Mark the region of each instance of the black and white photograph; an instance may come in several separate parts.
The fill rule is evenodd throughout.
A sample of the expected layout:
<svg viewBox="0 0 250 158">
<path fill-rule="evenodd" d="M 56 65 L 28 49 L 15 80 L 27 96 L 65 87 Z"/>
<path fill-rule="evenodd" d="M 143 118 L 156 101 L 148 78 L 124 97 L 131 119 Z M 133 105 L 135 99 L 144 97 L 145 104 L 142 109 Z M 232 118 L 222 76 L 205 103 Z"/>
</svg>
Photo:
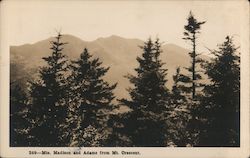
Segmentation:
<svg viewBox="0 0 250 158">
<path fill-rule="evenodd" d="M 6 39 L 1 45 L 1 122 L 1 129 L 5 127 L 5 132 L 1 132 L 1 142 L 6 142 L 1 147 L 1 155 L 6 156 L 15 154 L 14 150 L 25 149 L 24 155 L 29 157 L 52 156 L 76 156 L 78 148 L 80 157 L 124 156 L 131 157 L 137 156 L 149 157 L 138 149 L 151 151 L 158 150 L 176 150 L 209 149 L 214 150 L 227 149 L 232 152 L 239 153 L 238 157 L 249 157 L 249 23 L 249 2 L 244 0 L 234 1 L 193 1 L 189 0 L 185 1 L 128 1 L 124 0 L 116 1 L 72 1 L 60 0 L 49 1 L 36 0 L 32 1 L 2 0 L 1 5 L 1 40 Z M 228 152 L 214 152 L 214 156 L 231 157 Z M 167 157 L 168 155 L 155 155 L 155 157 Z M 92 150 L 83 152 L 84 148 Z M 63 148 L 76 149 L 70 151 Z M 106 147 L 113 150 L 105 151 Z M 118 146 L 120 151 L 114 151 Z"/>
</svg>

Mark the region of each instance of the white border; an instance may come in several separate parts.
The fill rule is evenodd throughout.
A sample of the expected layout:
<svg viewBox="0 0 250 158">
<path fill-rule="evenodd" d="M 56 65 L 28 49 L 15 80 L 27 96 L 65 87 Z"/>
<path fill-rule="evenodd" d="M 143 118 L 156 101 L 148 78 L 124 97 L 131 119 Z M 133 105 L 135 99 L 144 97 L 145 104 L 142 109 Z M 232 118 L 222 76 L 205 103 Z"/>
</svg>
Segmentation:
<svg viewBox="0 0 250 158">
<path fill-rule="evenodd" d="M 249 5 L 247 0 L 244 1 L 239 1 L 239 3 L 242 3 L 242 8 L 238 8 L 243 11 L 245 16 L 240 16 L 242 22 L 239 26 L 241 31 L 241 96 L 241 135 L 240 148 L 204 148 L 206 147 L 198 148 L 199 147 L 191 148 L 171 148 L 167 147 L 163 148 L 136 148 L 138 147 L 130 148 L 123 148 L 119 147 L 115 148 L 86 148 L 80 150 L 84 151 L 111 151 L 109 152 L 116 151 L 120 152 L 123 151 L 140 151 L 140 156 L 133 155 L 127 156 L 123 155 L 113 156 L 116 157 L 142 157 L 149 158 L 172 157 L 170 158 L 181 157 L 194 158 L 205 157 L 209 158 L 214 157 L 227 157 L 233 158 L 237 157 L 241 158 L 245 158 L 249 156 L 249 101 L 249 33 Z M 0 46 L 0 87 L 0 113 L 0 119 L 1 131 L 0 140 L 1 144 L 0 149 L 0 157 L 50 157 L 47 155 L 43 156 L 41 155 L 37 156 L 27 154 L 32 150 L 41 151 L 51 151 L 49 152 L 65 150 L 66 151 L 71 151 L 78 150 L 78 148 L 12 148 L 9 147 L 9 106 L 5 106 L 9 104 L 9 48 L 10 44 L 9 33 L 11 30 L 8 29 L 8 19 L 4 17 L 6 1 L 1 1 L 0 4 L 0 37 L 1 41 Z M 94 156 L 86 155 L 82 155 L 78 156 L 74 155 L 57 155 L 50 155 L 56 157 L 109 157 L 112 155 L 104 156 L 99 154 Z"/>
</svg>

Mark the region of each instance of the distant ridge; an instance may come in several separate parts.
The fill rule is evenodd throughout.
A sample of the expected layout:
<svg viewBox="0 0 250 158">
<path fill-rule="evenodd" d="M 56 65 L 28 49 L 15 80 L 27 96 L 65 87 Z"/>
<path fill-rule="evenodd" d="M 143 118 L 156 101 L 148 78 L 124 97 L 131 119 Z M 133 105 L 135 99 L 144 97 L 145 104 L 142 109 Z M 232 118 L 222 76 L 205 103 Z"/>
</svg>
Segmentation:
<svg viewBox="0 0 250 158">
<path fill-rule="evenodd" d="M 141 55 L 142 51 L 139 47 L 143 45 L 143 41 L 139 39 L 129 39 L 114 35 L 107 37 L 102 37 L 92 41 L 85 41 L 79 38 L 68 34 L 62 35 L 62 41 L 67 43 L 64 48 L 63 52 L 72 60 L 78 57 L 85 47 L 88 48 L 89 52 L 95 57 L 99 57 L 103 62 L 104 66 L 110 67 L 110 70 L 105 78 L 111 83 L 119 82 L 115 92 L 119 99 L 123 97 L 128 97 L 128 94 L 126 90 L 130 85 L 129 81 L 124 76 L 129 73 L 134 74 L 134 69 L 137 65 L 136 57 Z M 18 46 L 10 46 L 10 59 L 12 65 L 19 65 L 19 68 L 15 66 L 11 72 L 11 79 L 16 80 L 26 80 L 31 76 L 35 76 L 37 71 L 38 67 L 44 64 L 42 57 L 50 55 L 50 41 L 54 40 L 51 36 L 50 38 L 43 40 L 37 42 L 33 44 L 26 44 Z M 189 50 L 186 49 L 174 44 L 163 44 L 162 49 L 161 59 L 167 64 L 163 66 L 168 69 L 168 74 L 167 79 L 169 80 L 168 87 L 171 87 L 172 83 L 172 76 L 178 66 L 183 67 L 189 66 L 190 59 L 188 55 Z M 23 71 L 26 73 L 21 73 Z"/>
</svg>

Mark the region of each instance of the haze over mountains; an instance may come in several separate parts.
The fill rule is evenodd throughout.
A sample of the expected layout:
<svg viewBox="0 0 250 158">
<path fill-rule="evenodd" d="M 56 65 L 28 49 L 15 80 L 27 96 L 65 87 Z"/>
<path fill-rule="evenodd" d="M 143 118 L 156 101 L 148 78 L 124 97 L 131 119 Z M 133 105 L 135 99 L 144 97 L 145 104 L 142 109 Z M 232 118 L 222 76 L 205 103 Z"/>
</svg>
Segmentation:
<svg viewBox="0 0 250 158">
<path fill-rule="evenodd" d="M 70 60 L 74 60 L 75 58 L 79 58 L 80 54 L 84 51 L 82 50 L 86 47 L 93 56 L 94 57 L 99 57 L 105 67 L 111 67 L 105 78 L 109 83 L 114 83 L 118 82 L 118 86 L 115 90 L 115 93 L 118 98 L 128 97 L 128 93 L 126 89 L 131 86 L 127 78 L 123 77 L 128 74 L 135 74 L 134 70 L 138 65 L 136 57 L 142 55 L 142 50 L 138 47 L 143 45 L 143 41 L 138 39 L 128 39 L 113 35 L 109 37 L 103 38 L 99 38 L 93 41 L 84 41 L 77 37 L 70 35 L 62 35 L 62 41 L 67 43 L 64 48 L 63 53 L 68 56 Z M 42 57 L 48 56 L 51 52 L 50 47 L 50 41 L 55 40 L 52 37 L 33 44 L 27 44 L 19 46 L 10 46 L 11 80 L 21 80 L 25 81 L 33 76 L 34 77 L 38 71 L 38 67 L 44 65 L 45 62 L 43 61 Z M 183 67 L 189 66 L 190 58 L 188 54 L 188 50 L 174 44 L 167 44 L 163 43 L 162 47 L 163 53 L 162 51 L 161 57 L 162 61 L 166 63 L 164 67 L 168 69 L 168 87 L 170 88 L 173 82 L 172 80 L 172 76 L 178 66 Z"/>
</svg>

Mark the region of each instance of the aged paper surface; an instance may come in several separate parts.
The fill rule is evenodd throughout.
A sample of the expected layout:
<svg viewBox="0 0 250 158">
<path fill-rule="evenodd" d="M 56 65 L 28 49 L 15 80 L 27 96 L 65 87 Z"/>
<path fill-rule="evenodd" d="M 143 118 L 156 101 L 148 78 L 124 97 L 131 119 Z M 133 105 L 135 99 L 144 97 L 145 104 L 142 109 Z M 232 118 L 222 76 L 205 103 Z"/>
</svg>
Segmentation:
<svg viewBox="0 0 250 158">
<path fill-rule="evenodd" d="M 236 157 L 245 158 L 250 156 L 249 140 L 249 44 L 249 2 L 245 0 L 197 1 L 188 0 L 178 1 L 165 0 L 159 1 L 81 1 L 75 0 L 71 1 L 61 0 L 50 1 L 46 0 L 2 0 L 0 4 L 0 99 L 1 134 L 0 142 L 0 157 L 7 157 L 132 157 L 154 158 L 169 157 L 211 157 Z M 95 57 L 99 58 L 103 61 L 104 67 L 111 67 L 104 79 L 112 84 L 119 83 L 114 90 L 115 99 L 112 104 L 119 105 L 119 99 L 131 97 L 126 89 L 132 86 L 129 80 L 124 77 L 128 74 L 136 75 L 134 70 L 138 65 L 136 57 L 141 55 L 138 45 L 142 45 L 150 36 L 153 40 L 158 37 L 162 43 L 163 52 L 161 60 L 167 64 L 164 68 L 168 69 L 167 86 L 168 90 L 174 83 L 172 76 L 178 66 L 185 67 L 189 65 L 188 51 L 192 50 L 192 42 L 186 42 L 183 38 L 184 27 L 187 23 L 190 10 L 199 22 L 204 21 L 201 25 L 200 33 L 197 37 L 196 50 L 206 59 L 212 57 L 210 50 L 218 50 L 218 46 L 224 42 L 226 36 L 231 36 L 240 54 L 240 118 L 239 143 L 229 144 L 196 145 L 191 143 L 180 145 L 170 141 L 164 145 L 152 145 L 153 141 L 148 144 L 144 140 L 152 140 L 145 137 L 140 144 L 132 143 L 128 145 L 113 145 L 107 144 L 102 147 L 96 144 L 85 147 L 79 145 L 75 145 L 70 136 L 71 143 L 62 147 L 55 142 L 55 147 L 40 145 L 42 140 L 29 145 L 30 136 L 19 141 L 12 135 L 12 127 L 16 122 L 10 119 L 10 108 L 11 100 L 10 95 L 12 81 L 21 80 L 26 82 L 25 77 L 36 76 L 32 79 L 37 80 L 38 67 L 46 65 L 42 61 L 42 57 L 48 56 L 49 49 L 48 44 L 60 31 L 70 46 L 65 49 L 71 59 L 76 59 L 84 47 L 88 47 Z M 125 113 L 129 111 L 126 106 L 121 106 L 116 113 Z M 33 98 L 26 103 L 32 105 Z M 212 141 L 218 139 L 214 137 L 209 137 Z M 32 128 L 39 124 L 34 122 Z M 186 52 L 185 56 L 177 55 Z M 30 91 L 26 86 L 25 91 Z M 171 54 L 165 56 L 165 52 Z M 87 118 L 86 114 L 81 118 Z M 16 64 L 13 69 L 12 63 Z M 26 132 L 30 130 L 31 126 Z"/>
</svg>

